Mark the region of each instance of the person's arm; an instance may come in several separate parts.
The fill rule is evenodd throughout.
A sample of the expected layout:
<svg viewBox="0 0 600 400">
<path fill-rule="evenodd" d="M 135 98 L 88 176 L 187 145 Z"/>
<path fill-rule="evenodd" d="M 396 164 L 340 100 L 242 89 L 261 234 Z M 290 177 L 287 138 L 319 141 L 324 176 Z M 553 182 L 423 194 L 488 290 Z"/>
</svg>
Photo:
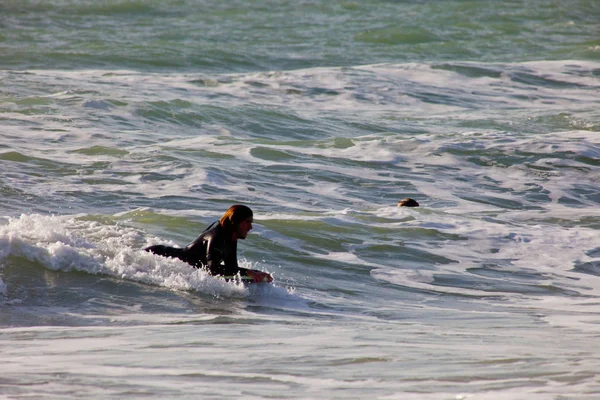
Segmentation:
<svg viewBox="0 0 600 400">
<path fill-rule="evenodd" d="M 245 269 L 239 267 L 237 259 L 237 242 L 230 243 L 222 242 L 221 257 L 222 264 L 215 266 L 215 272 L 212 273 L 225 276 L 234 276 L 240 273 L 243 277 Z"/>
<path fill-rule="evenodd" d="M 224 264 L 220 266 L 220 271 L 219 275 L 230 277 L 236 276 L 239 273 L 242 278 L 246 277 L 252 279 L 252 281 L 256 283 L 263 282 L 272 282 L 272 277 L 268 274 L 260 271 L 239 267 L 237 260 L 237 243 L 232 243 L 231 247 L 226 249 L 225 253 Z"/>
<path fill-rule="evenodd" d="M 224 264 L 224 250 L 214 238 L 210 238 L 206 244 L 206 267 L 212 275 L 225 275 L 230 272 L 231 266 L 227 269 L 227 263 Z"/>
<path fill-rule="evenodd" d="M 250 278 L 254 282 L 272 282 L 272 278 L 269 274 L 259 271 L 239 267 L 237 260 L 237 242 L 230 243 L 226 243 L 221 236 L 217 235 L 208 235 L 203 239 L 205 240 L 203 246 L 206 256 L 204 265 L 212 275 L 217 275 L 227 277 L 227 278 L 236 276 L 239 273 L 242 278 Z"/>
</svg>

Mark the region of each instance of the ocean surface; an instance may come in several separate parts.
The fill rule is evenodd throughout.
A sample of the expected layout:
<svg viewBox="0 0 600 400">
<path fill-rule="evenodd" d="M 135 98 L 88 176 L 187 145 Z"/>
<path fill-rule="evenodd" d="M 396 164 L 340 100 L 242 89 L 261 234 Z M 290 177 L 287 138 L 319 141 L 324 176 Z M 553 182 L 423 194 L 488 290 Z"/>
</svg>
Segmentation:
<svg viewBox="0 0 600 400">
<path fill-rule="evenodd" d="M 1 0 L 0 17 L 0 399 L 171 399 L 600 400 L 600 4 L 597 0 L 424 1 L 243 0 Z M 233 204 L 248 204 L 254 211 L 254 230 L 238 246 L 239 264 L 272 273 L 274 284 L 245 285 L 226 282 L 182 263 L 141 251 L 150 244 L 186 245 Z M 396 207 L 406 196 L 419 201 L 420 208 Z"/>
</svg>

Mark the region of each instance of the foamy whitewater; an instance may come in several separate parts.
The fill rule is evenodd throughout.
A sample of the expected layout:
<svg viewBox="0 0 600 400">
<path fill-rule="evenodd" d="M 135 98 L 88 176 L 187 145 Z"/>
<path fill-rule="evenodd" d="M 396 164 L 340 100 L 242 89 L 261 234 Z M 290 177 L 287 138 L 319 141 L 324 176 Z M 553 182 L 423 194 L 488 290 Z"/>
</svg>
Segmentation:
<svg viewBox="0 0 600 400">
<path fill-rule="evenodd" d="M 0 128 L 0 360 L 0 397 L 14 399 L 146 398 L 257 399 L 591 400 L 600 398 L 600 71 L 597 2 L 517 1 L 509 7 L 500 3 L 446 2 L 213 2 L 139 1 L 95 2 L 54 0 L 49 2 L 19 1 L 0 5 Z M 239 265 L 271 273 L 274 284 L 227 282 L 181 262 L 142 251 L 152 244 L 185 246 L 236 202 L 254 209 L 254 230 L 238 246 Z M 420 208 L 396 207 L 406 196 L 419 201 Z"/>
</svg>

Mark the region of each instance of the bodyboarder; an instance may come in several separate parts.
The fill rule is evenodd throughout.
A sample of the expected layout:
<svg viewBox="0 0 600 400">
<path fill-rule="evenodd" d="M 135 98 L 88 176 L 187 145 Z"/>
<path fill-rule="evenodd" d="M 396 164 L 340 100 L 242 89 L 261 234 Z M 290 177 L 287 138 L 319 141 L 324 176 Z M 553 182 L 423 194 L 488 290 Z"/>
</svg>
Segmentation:
<svg viewBox="0 0 600 400">
<path fill-rule="evenodd" d="M 228 279 L 233 279 L 239 274 L 243 280 L 250 280 L 254 282 L 272 282 L 272 277 L 267 273 L 261 271 L 243 268 L 238 266 L 237 257 L 237 243 L 239 239 L 245 239 L 248 233 L 252 229 L 253 213 L 249 207 L 237 204 L 230 207 L 219 220 L 213 223 L 185 248 L 178 248 L 161 245 L 156 245 L 145 248 L 144 250 L 161 256 L 177 258 L 197 268 L 202 268 L 208 271 L 211 275 L 222 276 Z"/>
</svg>

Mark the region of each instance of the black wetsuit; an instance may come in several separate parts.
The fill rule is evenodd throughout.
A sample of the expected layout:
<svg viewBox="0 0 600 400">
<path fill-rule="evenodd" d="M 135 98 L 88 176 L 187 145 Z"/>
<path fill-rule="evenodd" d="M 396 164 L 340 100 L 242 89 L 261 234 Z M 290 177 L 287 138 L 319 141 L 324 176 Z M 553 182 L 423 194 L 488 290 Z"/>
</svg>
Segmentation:
<svg viewBox="0 0 600 400">
<path fill-rule="evenodd" d="M 177 258 L 197 268 L 206 268 L 212 275 L 233 276 L 239 273 L 242 276 L 246 276 L 247 269 L 239 267 L 237 261 L 237 243 L 231 240 L 232 234 L 221 226 L 217 221 L 211 225 L 204 231 L 192 242 L 184 248 L 177 248 L 161 245 L 151 246 L 143 249 L 155 254 L 167 257 Z"/>
</svg>

